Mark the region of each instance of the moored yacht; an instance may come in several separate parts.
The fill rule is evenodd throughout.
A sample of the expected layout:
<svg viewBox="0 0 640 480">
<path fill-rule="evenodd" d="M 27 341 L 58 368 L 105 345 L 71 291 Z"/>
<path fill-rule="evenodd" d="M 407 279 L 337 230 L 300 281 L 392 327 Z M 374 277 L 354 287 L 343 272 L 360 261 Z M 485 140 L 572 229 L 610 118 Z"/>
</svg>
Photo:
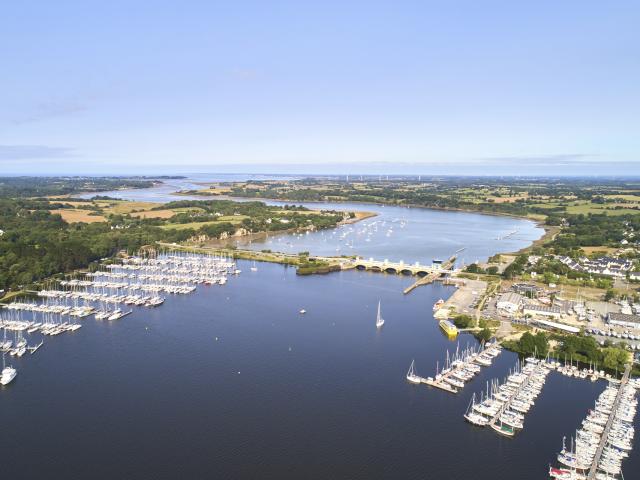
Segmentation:
<svg viewBox="0 0 640 480">
<path fill-rule="evenodd" d="M 417 384 L 421 383 L 422 378 L 418 376 L 415 372 L 415 360 L 412 360 L 412 362 L 406 376 L 407 381 L 411 383 Z"/>
</svg>

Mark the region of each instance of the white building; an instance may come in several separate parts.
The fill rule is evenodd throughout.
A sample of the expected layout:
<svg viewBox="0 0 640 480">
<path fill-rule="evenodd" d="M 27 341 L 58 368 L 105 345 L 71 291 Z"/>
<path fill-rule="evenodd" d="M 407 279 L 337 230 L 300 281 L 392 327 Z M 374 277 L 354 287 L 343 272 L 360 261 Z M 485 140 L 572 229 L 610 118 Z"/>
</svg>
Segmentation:
<svg viewBox="0 0 640 480">
<path fill-rule="evenodd" d="M 501 295 L 498 300 L 496 305 L 498 310 L 502 310 L 511 314 L 516 313 L 520 308 L 523 302 L 523 298 L 520 294 L 513 292 L 508 292 Z"/>
<path fill-rule="evenodd" d="M 636 315 L 627 314 L 619 313 L 608 313 L 607 320 L 609 324 L 616 325 L 633 328 L 640 328 L 640 316 Z"/>
<path fill-rule="evenodd" d="M 560 318 L 562 315 L 562 311 L 559 307 L 555 306 L 525 305 L 524 310 L 523 309 L 525 315 L 538 316 L 542 316 L 554 318 Z"/>
</svg>

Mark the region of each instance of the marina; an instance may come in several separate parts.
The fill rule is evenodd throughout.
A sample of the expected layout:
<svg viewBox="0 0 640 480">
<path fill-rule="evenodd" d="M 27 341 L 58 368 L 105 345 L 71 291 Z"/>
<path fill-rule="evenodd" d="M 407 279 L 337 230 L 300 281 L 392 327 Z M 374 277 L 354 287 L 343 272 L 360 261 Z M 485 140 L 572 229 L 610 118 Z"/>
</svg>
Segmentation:
<svg viewBox="0 0 640 480">
<path fill-rule="evenodd" d="M 501 352 L 501 346 L 497 343 L 491 343 L 477 349 L 473 348 L 467 348 L 461 351 L 459 349 L 459 345 L 451 359 L 447 349 L 446 359 L 441 370 L 436 364 L 436 373 L 434 377 L 419 377 L 415 372 L 415 361 L 412 361 L 410 369 L 406 377 L 409 382 L 416 384 L 421 383 L 452 393 L 457 393 L 462 390 L 467 382 L 480 372 L 481 367 L 487 367 L 491 365 L 493 359 L 497 357 Z"/>
<path fill-rule="evenodd" d="M 628 381 L 630 368 L 628 368 L 619 382 L 611 382 L 598 398 L 575 434 L 568 449 L 564 437 L 562 450 L 557 456 L 557 461 L 561 464 L 560 468 L 549 467 L 550 478 L 576 480 L 600 480 L 620 478 L 622 470 L 622 461 L 629 456 L 635 432 L 634 421 L 637 409 L 636 386 Z"/>
<path fill-rule="evenodd" d="M 545 364 L 533 358 L 528 358 L 524 365 L 517 363 L 513 373 L 509 375 L 503 383 L 499 384 L 496 380 L 492 381 L 490 388 L 488 381 L 486 392 L 482 392 L 477 404 L 475 393 L 464 417 L 468 422 L 481 427 L 488 426 L 502 436 L 511 437 L 524 428 L 524 418 L 534 404 L 544 385 L 549 371 Z"/>
<path fill-rule="evenodd" d="M 184 295 L 193 293 L 200 283 L 208 286 L 226 284 L 228 275 L 238 275 L 240 271 L 234 261 L 225 257 L 177 252 L 154 256 L 136 256 L 123 258 L 117 263 L 104 264 L 99 271 L 82 273 L 80 278 L 58 281 L 58 287 L 32 292 L 39 300 L 17 301 L 2 306 L 0 310 L 0 328 L 4 332 L 0 344 L 0 353 L 20 358 L 28 352 L 33 356 L 44 344 L 44 336 L 55 336 L 68 332 L 75 332 L 84 326 L 80 321 L 87 317 L 110 322 L 120 320 L 133 313 L 133 309 L 125 307 L 158 307 L 166 301 L 162 294 Z M 14 367 L 3 368 L 2 385 L 10 384 L 18 372 Z"/>
</svg>

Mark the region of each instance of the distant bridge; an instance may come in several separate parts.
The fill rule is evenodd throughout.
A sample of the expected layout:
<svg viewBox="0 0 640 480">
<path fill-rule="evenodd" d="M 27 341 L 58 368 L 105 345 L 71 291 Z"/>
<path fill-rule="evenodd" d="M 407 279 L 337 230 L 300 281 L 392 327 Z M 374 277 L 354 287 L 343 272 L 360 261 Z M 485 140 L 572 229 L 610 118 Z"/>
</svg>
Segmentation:
<svg viewBox="0 0 640 480">
<path fill-rule="evenodd" d="M 372 258 L 367 259 L 361 258 L 357 258 L 349 261 L 354 269 L 365 270 L 395 274 L 399 274 L 411 276 L 418 276 L 423 277 L 434 274 L 445 274 L 451 272 L 443 262 L 434 260 L 433 265 L 422 265 L 418 262 L 410 264 L 403 261 L 397 262 L 393 262 L 386 259 L 382 261 L 376 260 Z"/>
</svg>

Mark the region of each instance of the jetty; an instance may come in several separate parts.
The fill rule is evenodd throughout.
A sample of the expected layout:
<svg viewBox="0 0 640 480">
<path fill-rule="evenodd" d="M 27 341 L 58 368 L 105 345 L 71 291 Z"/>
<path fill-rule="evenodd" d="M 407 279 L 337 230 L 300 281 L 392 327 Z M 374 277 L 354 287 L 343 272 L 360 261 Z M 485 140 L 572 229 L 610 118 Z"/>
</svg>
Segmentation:
<svg viewBox="0 0 640 480">
<path fill-rule="evenodd" d="M 627 365 L 617 392 L 615 400 L 604 430 L 587 476 L 587 480 L 593 480 L 595 479 L 603 452 L 609 440 L 609 435 L 612 426 L 617 416 L 617 412 L 620 406 L 626 386 L 628 382 L 631 369 L 631 364 Z"/>
<path fill-rule="evenodd" d="M 495 431 L 503 435 L 512 436 L 518 430 L 523 428 L 524 416 L 533 405 L 537 397 L 540 393 L 545 383 L 549 370 L 535 358 L 527 358 L 527 363 L 521 370 L 510 375 L 505 383 L 494 392 L 493 405 L 499 406 L 495 414 L 489 416 L 489 426 Z"/>
<path fill-rule="evenodd" d="M 631 365 L 626 365 L 621 381 L 611 381 L 595 402 L 594 408 L 590 409 L 580 428 L 575 433 L 575 438 L 572 438 L 571 446 L 568 450 L 563 437 L 563 450 L 556 456 L 561 468 L 550 467 L 549 472 L 551 478 L 592 480 L 597 479 L 615 479 L 622 476 L 622 462 L 631 453 L 634 434 L 634 419 L 637 409 L 636 390 L 639 382 L 629 380 Z"/>
<path fill-rule="evenodd" d="M 421 276 L 418 280 L 408 287 L 404 289 L 403 294 L 408 294 L 416 288 L 423 285 L 427 285 L 432 283 L 443 275 L 448 273 L 452 273 L 451 270 L 456 259 L 456 256 L 453 256 L 440 264 L 439 263 L 437 268 L 433 268 L 425 275 Z"/>
<path fill-rule="evenodd" d="M 488 344 L 483 350 L 467 349 L 462 352 L 456 351 L 451 361 L 448 352 L 446 361 L 442 371 L 438 371 L 438 367 L 436 367 L 436 373 L 434 377 L 423 378 L 413 374 L 411 377 L 407 376 L 408 380 L 413 383 L 422 383 L 452 393 L 457 393 L 464 388 L 466 382 L 472 379 L 481 371 L 481 367 L 491 365 L 493 358 L 497 357 L 501 352 L 501 346 L 497 343 Z"/>
<path fill-rule="evenodd" d="M 489 426 L 493 430 L 499 434 L 508 437 L 513 437 L 517 431 L 523 429 L 525 415 L 534 404 L 535 400 L 541 391 L 549 371 L 542 363 L 533 358 L 528 358 L 524 367 L 518 362 L 514 370 L 501 385 L 496 379 L 491 382 L 491 392 L 487 383 L 486 397 L 481 391 L 480 400 L 477 404 L 475 393 L 464 416 L 469 423 L 481 427 Z"/>
</svg>

